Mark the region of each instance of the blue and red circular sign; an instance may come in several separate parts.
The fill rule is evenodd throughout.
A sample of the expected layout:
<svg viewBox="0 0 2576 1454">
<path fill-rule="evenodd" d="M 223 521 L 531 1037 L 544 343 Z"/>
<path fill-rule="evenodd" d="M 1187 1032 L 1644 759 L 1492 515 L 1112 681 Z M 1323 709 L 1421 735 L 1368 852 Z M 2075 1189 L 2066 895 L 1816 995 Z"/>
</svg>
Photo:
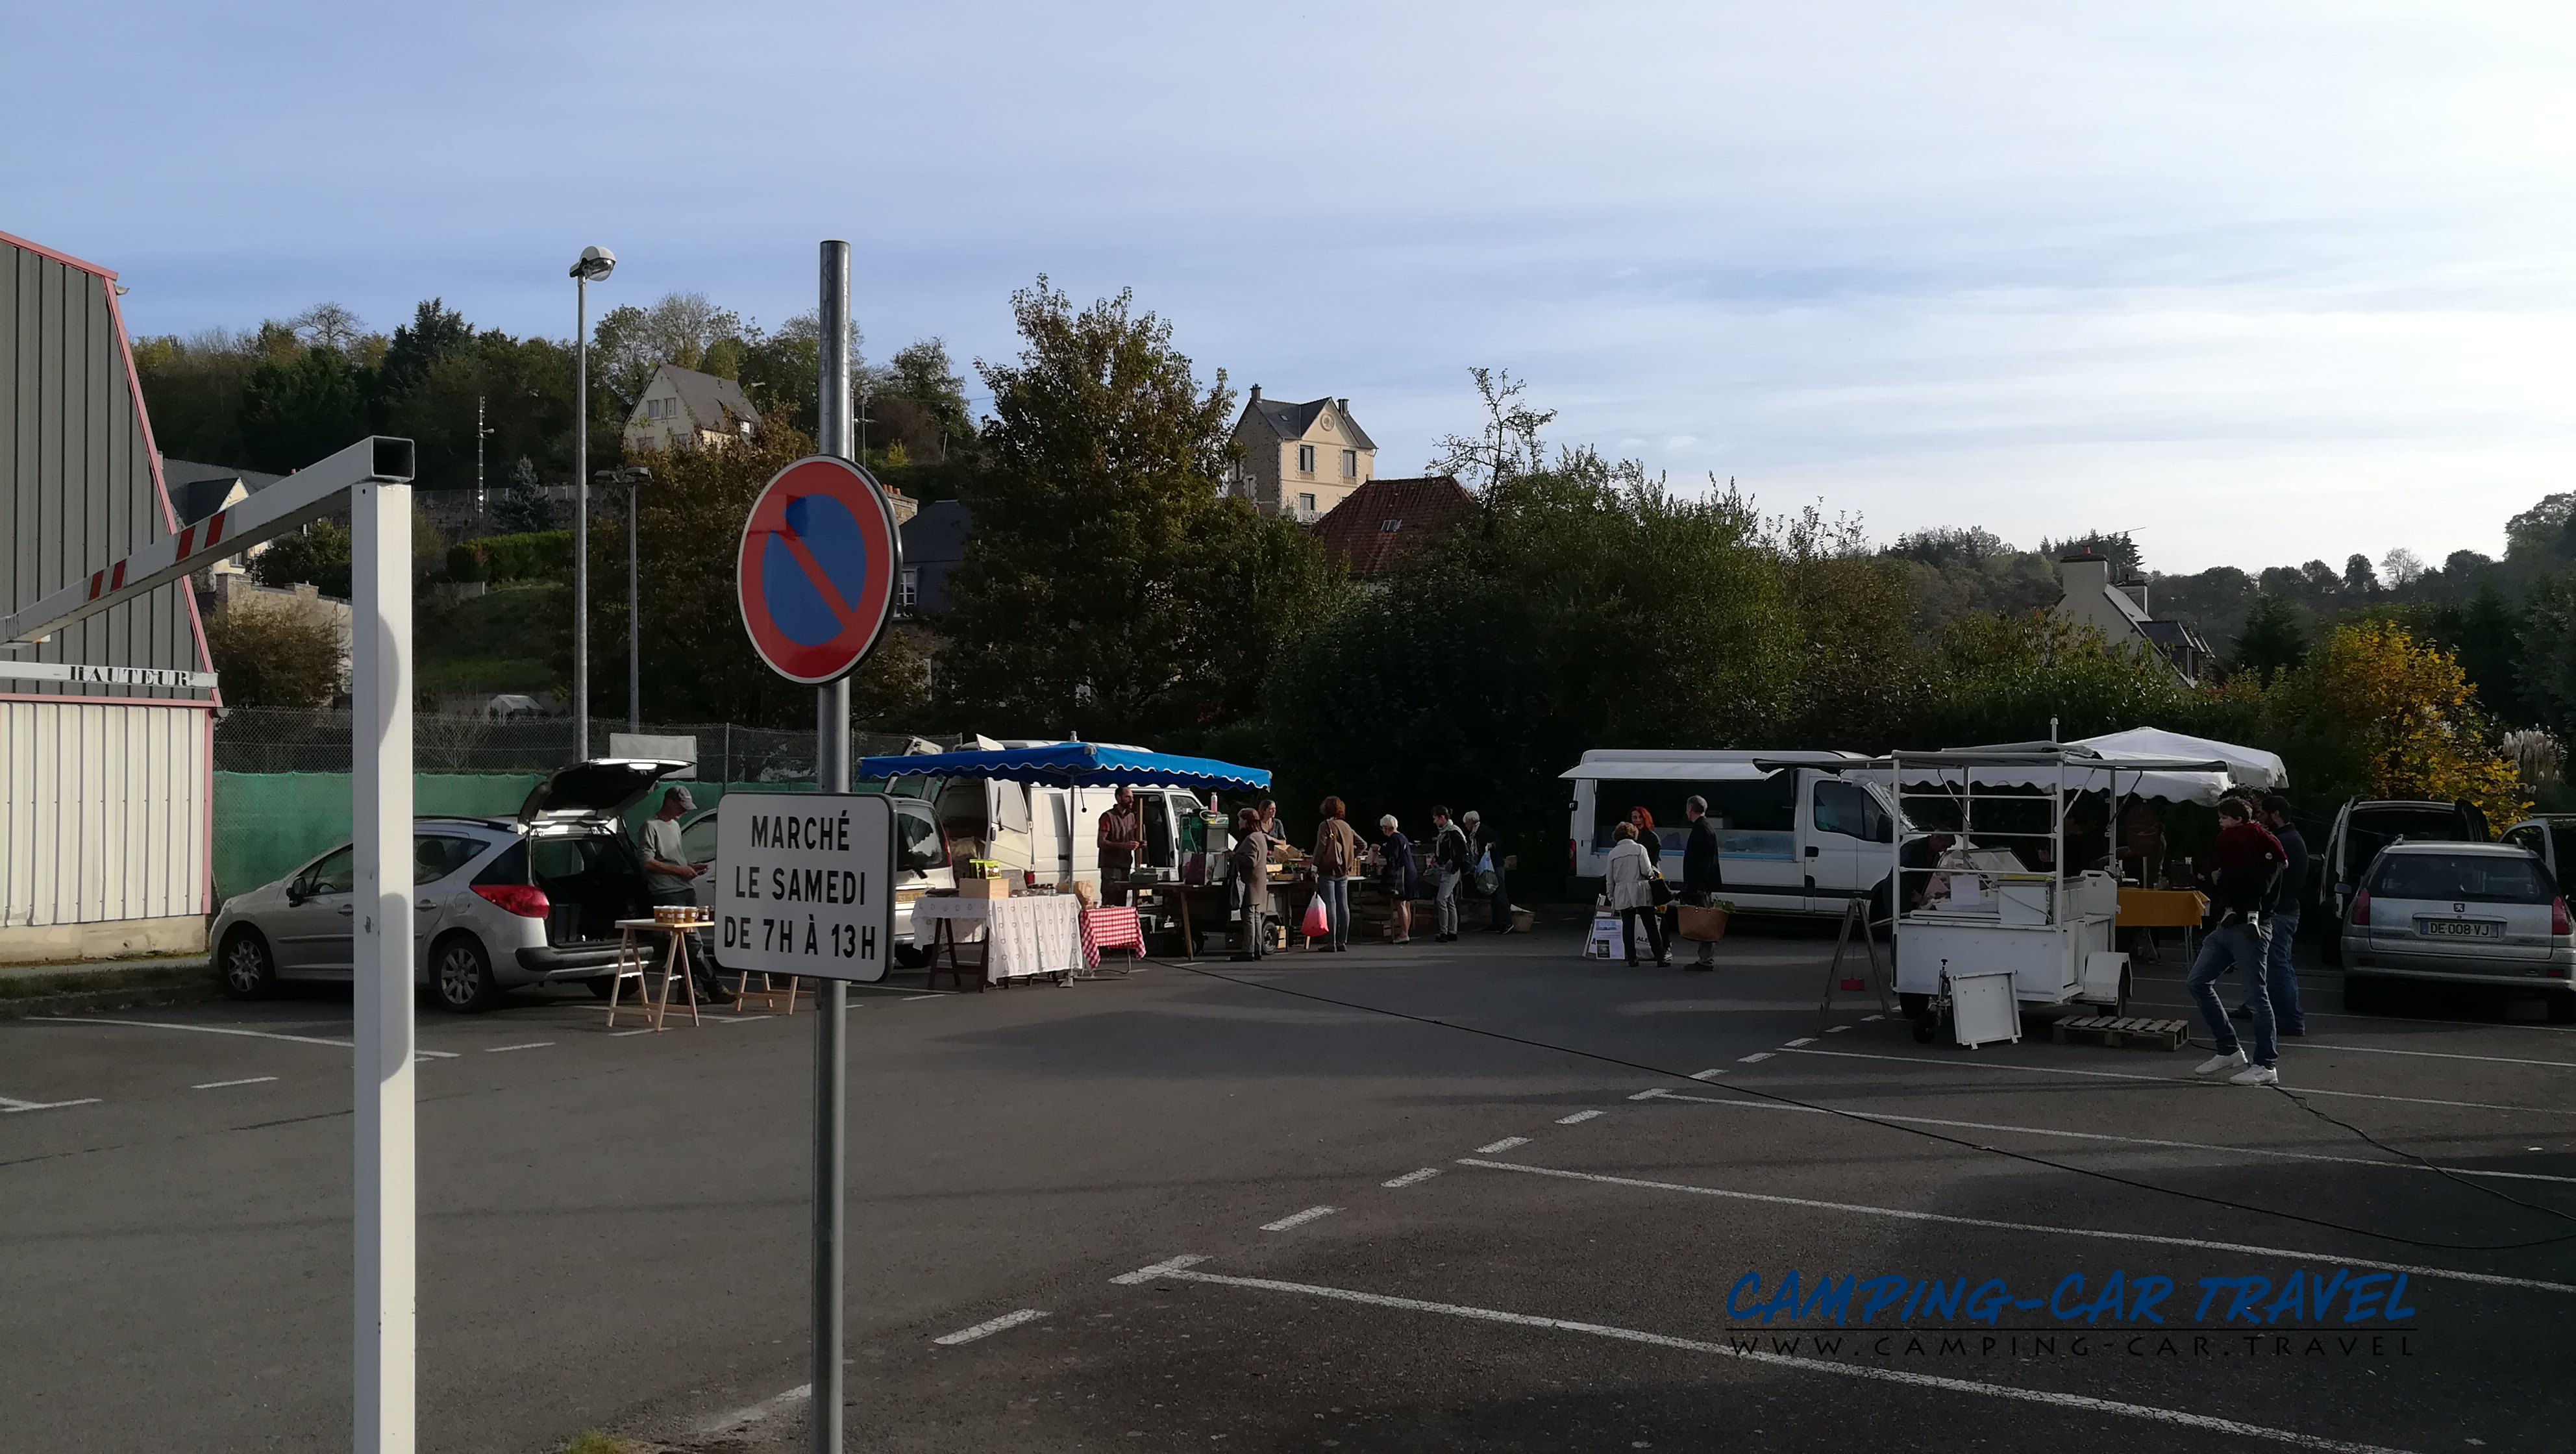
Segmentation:
<svg viewBox="0 0 2576 1454">
<path fill-rule="evenodd" d="M 776 673 L 803 684 L 825 685 L 848 674 L 874 645 L 893 610 L 900 571 L 900 544 L 893 512 L 881 488 L 860 468 L 841 457 L 811 456 L 784 468 L 768 483 L 747 519 L 738 555 L 737 588 L 743 622 L 755 648 Z"/>
</svg>

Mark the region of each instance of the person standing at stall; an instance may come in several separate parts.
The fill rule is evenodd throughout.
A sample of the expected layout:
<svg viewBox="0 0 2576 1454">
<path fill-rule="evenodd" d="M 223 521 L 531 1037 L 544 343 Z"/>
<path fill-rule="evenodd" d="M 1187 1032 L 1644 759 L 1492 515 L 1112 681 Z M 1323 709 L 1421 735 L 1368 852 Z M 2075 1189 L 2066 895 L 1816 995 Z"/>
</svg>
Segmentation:
<svg viewBox="0 0 2576 1454">
<path fill-rule="evenodd" d="M 1645 853 L 1650 867 L 1660 873 L 1660 861 L 1663 848 L 1651 811 L 1640 804 L 1630 810 L 1627 821 L 1636 828 L 1638 842 Z"/>
<path fill-rule="evenodd" d="M 1492 920 L 1490 931 L 1507 934 L 1513 932 L 1506 875 L 1507 863 L 1503 845 L 1496 831 L 1484 824 L 1479 812 L 1470 809 L 1462 818 L 1471 836 L 1474 870 L 1478 890 L 1490 899 Z"/>
<path fill-rule="evenodd" d="M 655 815 L 643 823 L 641 833 L 646 884 L 651 901 L 657 905 L 692 905 L 695 901 L 694 883 L 706 870 L 689 862 L 678 818 L 695 809 L 693 796 L 685 786 L 670 784 Z M 702 937 L 692 933 L 688 956 L 697 997 L 703 1002 L 722 998 L 712 962 Z"/>
<path fill-rule="evenodd" d="M 1435 806 L 1430 813 L 1435 832 L 1434 862 L 1438 877 L 1436 882 L 1437 942 L 1453 942 L 1459 938 L 1459 900 L 1465 886 L 1464 880 L 1472 860 L 1471 841 L 1462 826 L 1451 819 L 1445 806 Z"/>
<path fill-rule="evenodd" d="M 1357 875 L 1365 847 L 1358 834 L 1345 820 L 1346 806 L 1338 796 L 1328 796 L 1319 806 L 1320 821 L 1312 856 L 1317 891 L 1323 898 L 1328 928 L 1324 952 L 1346 952 L 1350 925 L 1349 885 Z"/>
<path fill-rule="evenodd" d="M 1098 854 L 1104 903 L 1114 906 L 1127 906 L 1133 893 L 1129 881 L 1145 844 L 1143 820 L 1132 785 L 1117 786 L 1113 806 L 1102 813 L 1098 821 Z"/>
<path fill-rule="evenodd" d="M 2212 855 L 2214 866 L 2206 877 L 2215 921 L 2190 972 L 2186 984 L 2210 1032 L 2216 1053 L 2194 1070 L 2200 1076 L 2232 1071 L 2230 1083 L 2251 1086 L 2278 1083 L 2275 1018 L 2266 986 L 2267 948 L 2262 917 L 2285 857 L 2280 842 L 2253 820 L 2254 807 L 2242 797 L 2227 797 L 2217 807 L 2220 830 Z M 2254 1030 L 2253 1056 L 2250 1064 L 2216 991 L 2215 982 L 2232 965 L 2244 971 Z"/>
<path fill-rule="evenodd" d="M 1715 821 L 1708 815 L 1706 798 L 1694 794 L 1685 801 L 1684 811 L 1689 830 L 1684 848 L 1682 885 L 1685 901 L 1701 908 L 1715 905 L 1723 888 L 1719 838 Z M 1700 940 L 1694 960 L 1687 968 L 1699 971 L 1715 970 L 1715 940 Z"/>
<path fill-rule="evenodd" d="M 2292 821 L 2293 804 L 2286 797 L 2275 793 L 2261 800 L 2259 820 L 2279 844 L 2285 858 L 2266 915 L 2267 945 L 2264 983 L 2274 1016 L 2278 1036 L 2304 1037 L 2304 1014 L 2293 961 L 2293 949 L 2307 887 L 2311 856 L 2303 836 Z M 2250 1019 L 2253 1013 L 2250 994 L 2231 1014 L 2238 1019 Z"/>
<path fill-rule="evenodd" d="M 1230 895 L 1241 916 L 1243 938 L 1234 960 L 1259 960 L 1267 952 L 1267 910 L 1270 898 L 1269 863 L 1272 843 L 1261 827 L 1261 814 L 1256 808 L 1239 809 L 1234 822 L 1234 839 L 1229 860 Z"/>
<path fill-rule="evenodd" d="M 1410 840 L 1400 831 L 1398 817 L 1387 813 L 1380 818 L 1381 838 L 1376 848 L 1380 861 L 1380 882 L 1390 901 L 1391 944 L 1410 943 L 1410 900 L 1416 883 Z"/>
<path fill-rule="evenodd" d="M 1642 939 L 1651 949 L 1658 966 L 1671 963 L 1652 896 L 1652 871 L 1633 822 L 1620 822 L 1614 829 L 1616 840 L 1604 861 L 1608 905 L 1620 916 L 1628 966 L 1639 966 L 1639 947 Z"/>
</svg>

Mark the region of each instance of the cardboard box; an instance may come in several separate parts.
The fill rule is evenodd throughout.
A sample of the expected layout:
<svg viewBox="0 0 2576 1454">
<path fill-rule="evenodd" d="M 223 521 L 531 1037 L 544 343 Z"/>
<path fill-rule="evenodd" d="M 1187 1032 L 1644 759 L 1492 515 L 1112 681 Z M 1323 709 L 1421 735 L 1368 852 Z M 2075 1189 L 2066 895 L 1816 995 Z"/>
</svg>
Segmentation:
<svg viewBox="0 0 2576 1454">
<path fill-rule="evenodd" d="M 959 897 L 985 899 L 1002 899 L 1010 897 L 1017 880 L 1007 877 L 961 879 L 958 883 Z"/>
</svg>

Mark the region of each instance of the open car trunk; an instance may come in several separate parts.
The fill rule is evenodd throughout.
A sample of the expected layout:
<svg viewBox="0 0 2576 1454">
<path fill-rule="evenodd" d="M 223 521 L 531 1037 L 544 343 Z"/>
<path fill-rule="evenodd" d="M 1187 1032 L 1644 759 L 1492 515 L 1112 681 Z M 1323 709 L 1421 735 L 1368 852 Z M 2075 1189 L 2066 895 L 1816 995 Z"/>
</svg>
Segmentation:
<svg viewBox="0 0 2576 1454">
<path fill-rule="evenodd" d="M 477 884 L 531 885 L 544 892 L 550 905 L 546 920 L 546 936 L 549 947 L 575 948 L 616 942 L 618 919 L 650 917 L 651 903 L 638 853 L 621 832 L 592 828 L 533 835 L 511 846 L 477 875 Z"/>
</svg>

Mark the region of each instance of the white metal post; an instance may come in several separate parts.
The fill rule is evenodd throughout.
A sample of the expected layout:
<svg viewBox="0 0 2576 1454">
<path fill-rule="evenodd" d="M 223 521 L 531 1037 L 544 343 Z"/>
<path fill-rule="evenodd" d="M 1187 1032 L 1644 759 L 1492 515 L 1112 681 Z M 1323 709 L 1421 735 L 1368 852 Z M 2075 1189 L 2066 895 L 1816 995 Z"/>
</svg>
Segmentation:
<svg viewBox="0 0 2576 1454">
<path fill-rule="evenodd" d="M 408 484 L 368 482 L 352 489 L 354 772 L 353 1018 L 355 1360 L 353 1448 L 360 1454 L 413 1454 L 416 1434 L 416 1208 L 412 863 L 413 785 L 411 543 L 412 490 Z"/>
<path fill-rule="evenodd" d="M 573 680 L 573 714 L 576 731 L 575 762 L 589 757 L 589 721 L 590 709 L 587 618 L 588 574 L 589 471 L 587 429 L 587 377 L 586 272 L 577 264 L 573 274 L 577 289 L 576 388 L 575 551 L 572 660 Z"/>
<path fill-rule="evenodd" d="M 810 1449 L 816 1454 L 843 1454 L 843 1381 L 847 1066 L 846 1049 L 847 984 L 839 979 L 824 979 L 817 994 L 815 1085 Z M 818 449 L 823 455 L 852 456 L 852 361 L 850 357 L 850 245 L 845 241 L 824 241 L 820 248 Z M 823 793 L 847 793 L 852 788 L 847 678 L 817 689 L 817 785 Z"/>
</svg>

